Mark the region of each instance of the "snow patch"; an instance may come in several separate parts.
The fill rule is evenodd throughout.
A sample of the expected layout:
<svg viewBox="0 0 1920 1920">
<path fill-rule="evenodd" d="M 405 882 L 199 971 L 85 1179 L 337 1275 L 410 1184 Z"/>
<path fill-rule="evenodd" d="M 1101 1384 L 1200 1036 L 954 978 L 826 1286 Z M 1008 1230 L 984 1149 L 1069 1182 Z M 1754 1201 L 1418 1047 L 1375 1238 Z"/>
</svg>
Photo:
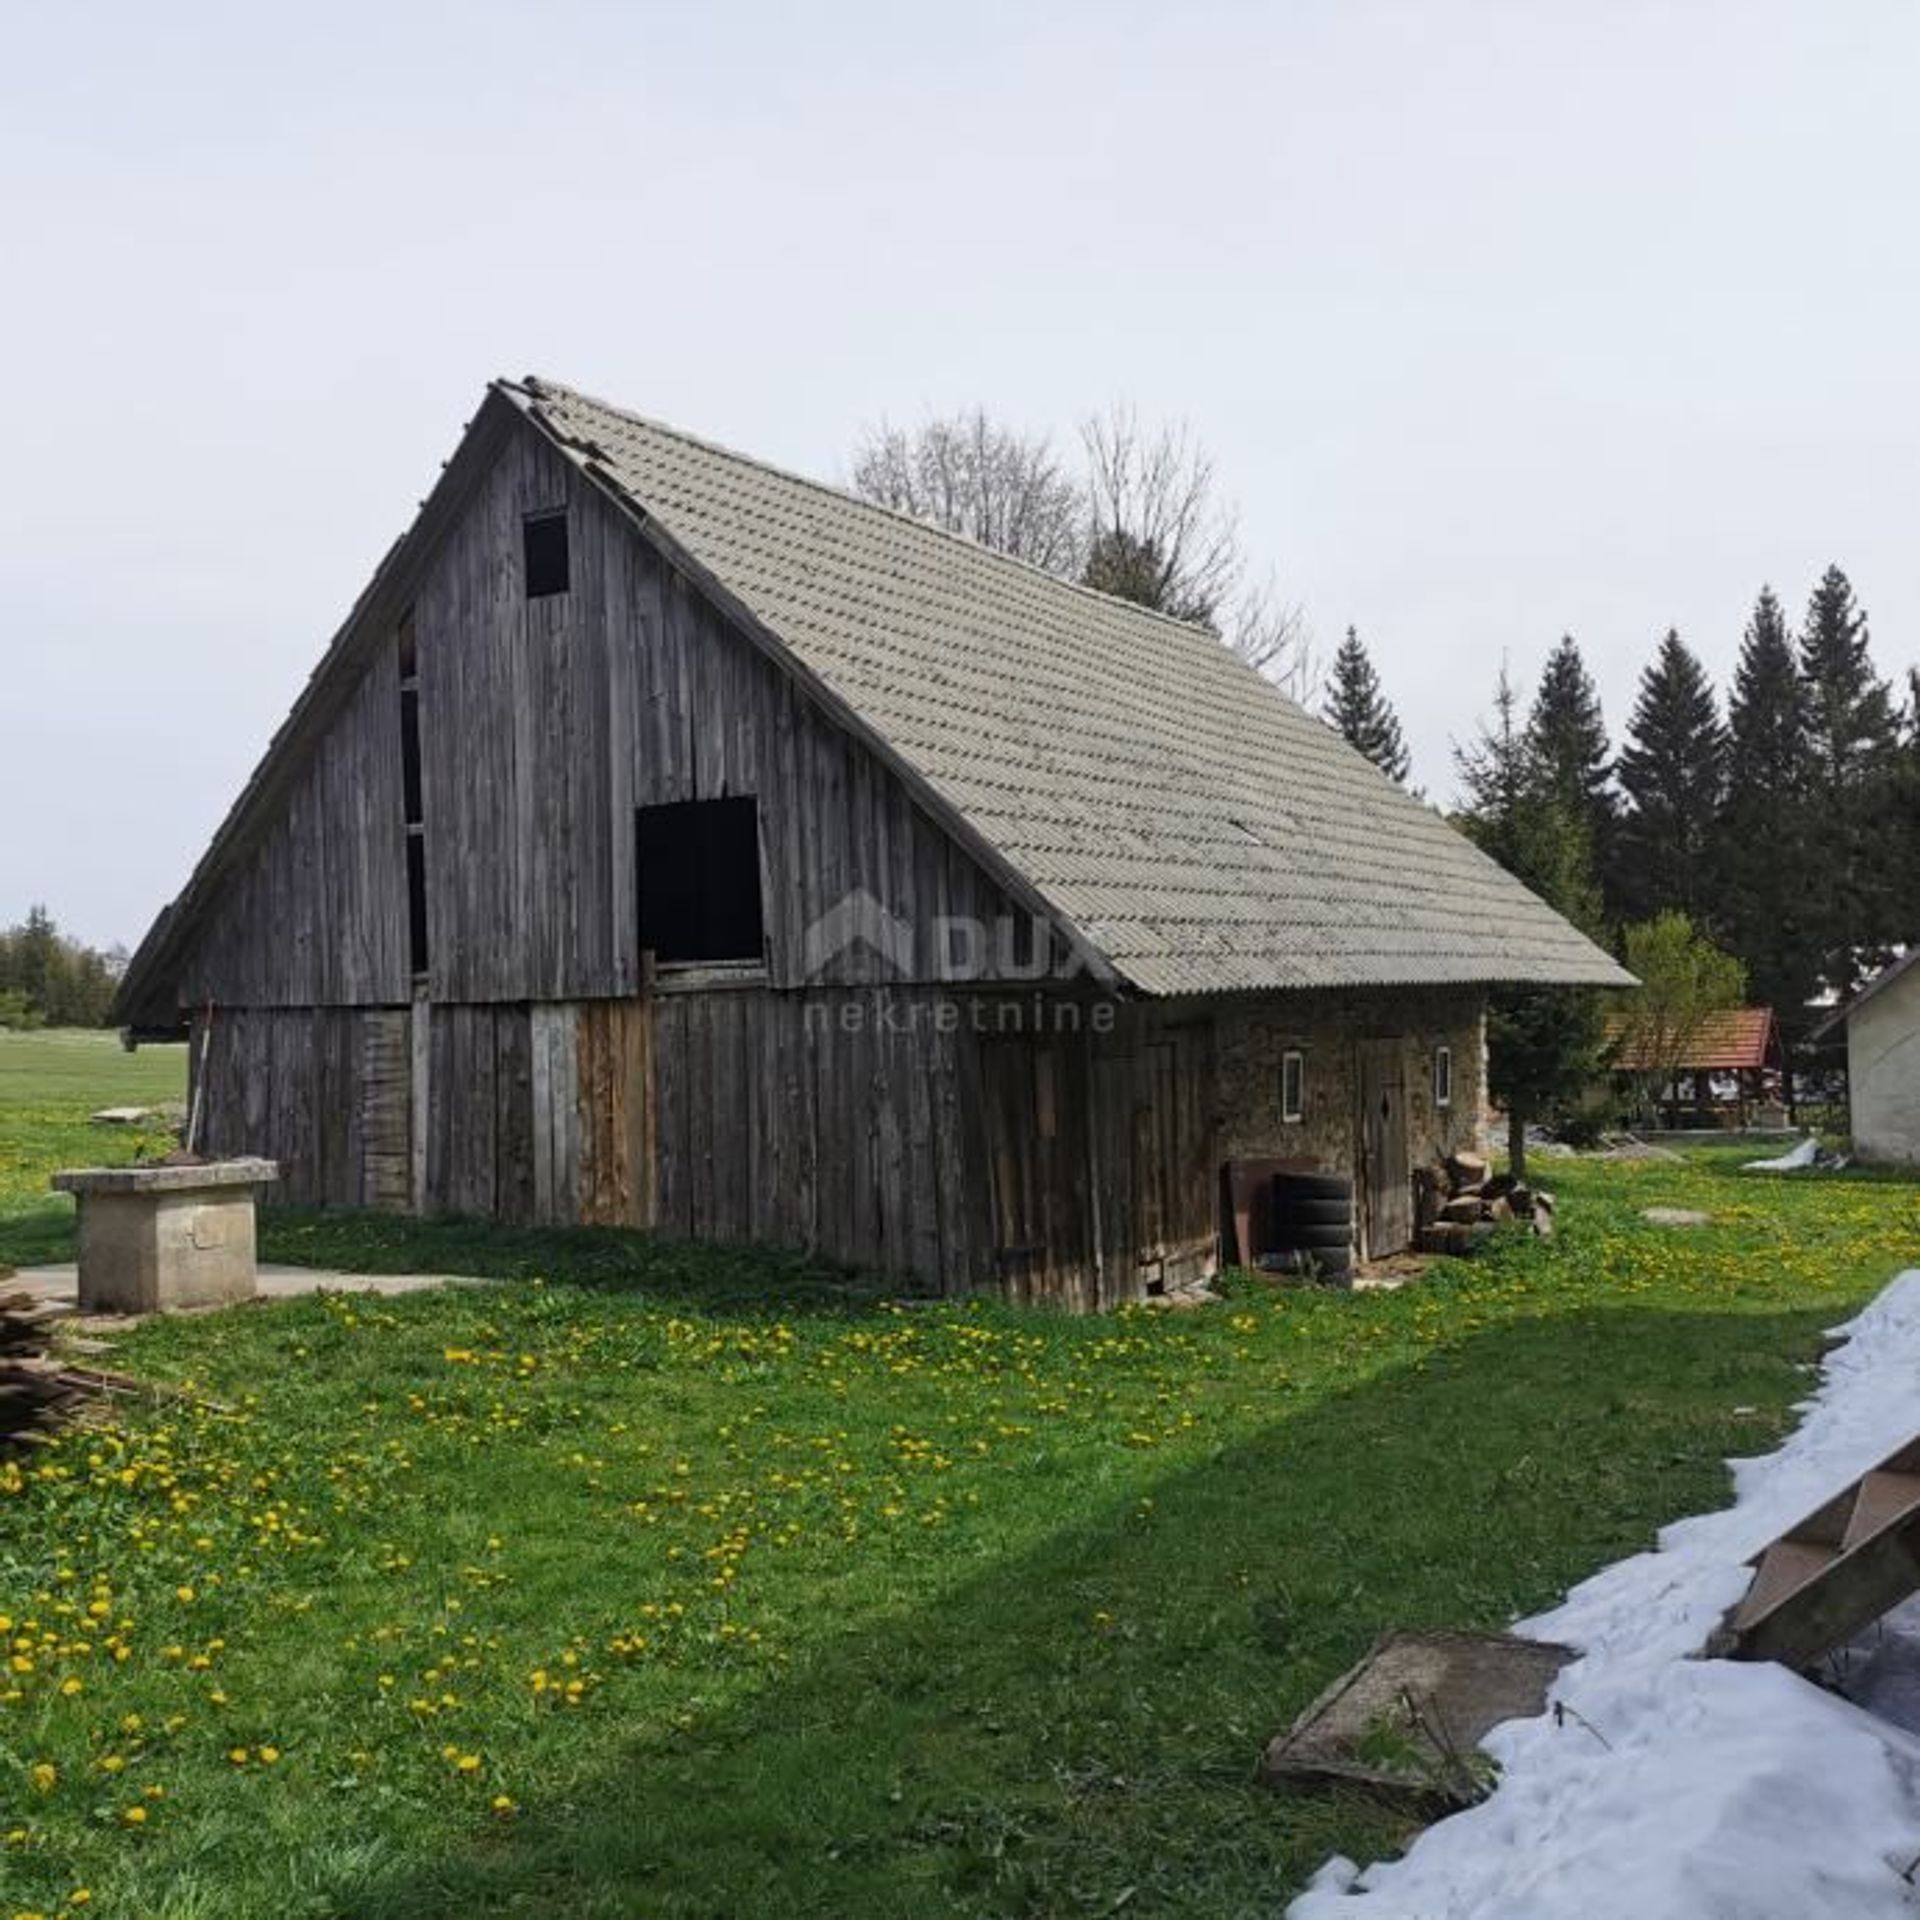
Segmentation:
<svg viewBox="0 0 1920 1920">
<path fill-rule="evenodd" d="M 1775 1454 L 1731 1463 L 1736 1504 L 1665 1528 L 1656 1549 L 1608 1567 L 1515 1631 L 1580 1649 L 1551 1689 L 1562 1714 L 1506 1723 L 1486 1740 L 1502 1774 L 1488 1800 L 1425 1831 L 1402 1859 L 1364 1870 L 1336 1857 L 1286 1911 L 1290 1920 L 1858 1920 L 1920 1916 L 1920 1890 L 1905 1877 L 1920 1859 L 1920 1734 L 1920 1626 L 1920 1603 L 1898 1608 L 1848 1651 L 1847 1684 L 1884 1719 L 1777 1666 L 1692 1658 L 1747 1584 L 1746 1559 L 1920 1429 L 1920 1270 L 1903 1274 L 1847 1327 L 1797 1430 Z"/>
<path fill-rule="evenodd" d="M 1782 1155 L 1743 1163 L 1742 1171 L 1791 1172 L 1805 1170 L 1815 1165 L 1819 1150 L 1817 1139 L 1810 1136 Z"/>
</svg>

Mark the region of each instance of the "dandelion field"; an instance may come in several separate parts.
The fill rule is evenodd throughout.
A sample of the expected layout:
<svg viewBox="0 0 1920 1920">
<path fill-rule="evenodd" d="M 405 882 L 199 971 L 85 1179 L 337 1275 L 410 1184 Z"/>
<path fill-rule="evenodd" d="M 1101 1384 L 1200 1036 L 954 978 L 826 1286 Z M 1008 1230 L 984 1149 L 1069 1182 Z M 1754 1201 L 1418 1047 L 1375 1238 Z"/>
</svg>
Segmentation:
<svg viewBox="0 0 1920 1920">
<path fill-rule="evenodd" d="M 1499 1625 L 1727 1492 L 1721 1458 L 1774 1444 L 1826 1328 L 1920 1254 L 1920 1186 L 1853 1175 L 1795 1182 L 1739 1176 L 1724 1152 L 1673 1165 L 1556 1165 L 1564 1228 L 1395 1295 L 1319 1296 L 1240 1282 L 1222 1306 L 1079 1321 L 985 1304 L 906 1307 L 792 1256 L 657 1246 L 637 1236 L 500 1234 L 464 1225 L 274 1216 L 270 1258 L 505 1275 L 497 1287 L 385 1299 L 341 1294 L 143 1326 L 111 1361 L 175 1392 L 0 1469 L 0 1914 L 188 1916 L 1270 1914 L 1327 1852 L 1391 1849 L 1399 1816 L 1358 1794 L 1284 1802 L 1252 1780 L 1260 1745 L 1389 1625 Z M 1638 1220 L 1648 1204 L 1705 1207 L 1715 1225 L 1681 1232 Z M 0 1155 L 21 1152 L 17 1116 L 0 1106 Z M 17 1227 L 31 1196 L 0 1185 Z"/>
</svg>

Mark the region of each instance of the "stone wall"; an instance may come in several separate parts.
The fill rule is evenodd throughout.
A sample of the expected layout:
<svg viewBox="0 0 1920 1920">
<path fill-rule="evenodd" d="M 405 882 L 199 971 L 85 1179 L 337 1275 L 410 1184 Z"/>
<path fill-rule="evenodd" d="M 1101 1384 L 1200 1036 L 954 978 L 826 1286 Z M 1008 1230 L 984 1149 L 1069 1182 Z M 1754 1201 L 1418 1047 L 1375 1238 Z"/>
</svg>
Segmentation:
<svg viewBox="0 0 1920 1920">
<path fill-rule="evenodd" d="M 1404 1052 L 1411 1165 L 1479 1144 L 1485 1095 L 1484 996 L 1475 989 L 1280 994 L 1250 998 L 1215 1014 L 1215 1057 L 1220 1157 L 1267 1155 L 1296 1157 L 1333 1171 L 1351 1173 L 1355 1166 L 1358 1042 L 1397 1038 Z M 1304 1111 L 1297 1123 L 1281 1119 L 1282 1056 L 1293 1048 L 1304 1054 Z M 1452 1050 L 1452 1098 L 1446 1109 L 1435 1107 L 1434 1053 L 1444 1045 Z"/>
</svg>

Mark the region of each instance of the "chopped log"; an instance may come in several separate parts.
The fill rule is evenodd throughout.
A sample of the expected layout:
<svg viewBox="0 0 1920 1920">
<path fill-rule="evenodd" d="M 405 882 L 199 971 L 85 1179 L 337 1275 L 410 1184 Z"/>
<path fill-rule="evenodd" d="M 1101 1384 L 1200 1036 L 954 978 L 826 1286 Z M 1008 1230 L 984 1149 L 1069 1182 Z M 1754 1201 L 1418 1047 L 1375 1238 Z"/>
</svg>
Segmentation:
<svg viewBox="0 0 1920 1920">
<path fill-rule="evenodd" d="M 1491 1223 L 1498 1225 L 1511 1224 L 1515 1218 L 1515 1212 L 1508 1198 L 1502 1194 L 1487 1203 L 1486 1216 Z"/>
<path fill-rule="evenodd" d="M 1450 1177 L 1444 1162 L 1434 1162 L 1415 1169 L 1415 1230 L 1428 1226 L 1441 1217 L 1452 1190 Z"/>
<path fill-rule="evenodd" d="M 1488 1160 L 1480 1154 L 1464 1150 L 1451 1155 L 1447 1165 L 1455 1194 L 1479 1190 L 1486 1185 L 1490 1171 Z"/>
<path fill-rule="evenodd" d="M 1442 1223 L 1466 1225 L 1477 1223 L 1483 1216 L 1483 1202 L 1478 1194 L 1469 1193 L 1457 1196 L 1448 1200 L 1441 1209 L 1439 1218 Z"/>
</svg>

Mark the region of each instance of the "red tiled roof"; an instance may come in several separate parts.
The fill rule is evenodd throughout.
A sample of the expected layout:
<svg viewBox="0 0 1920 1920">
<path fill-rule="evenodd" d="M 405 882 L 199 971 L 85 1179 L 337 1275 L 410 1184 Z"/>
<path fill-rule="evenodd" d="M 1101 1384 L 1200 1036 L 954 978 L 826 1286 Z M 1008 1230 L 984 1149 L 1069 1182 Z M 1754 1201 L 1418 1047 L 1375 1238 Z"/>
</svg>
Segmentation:
<svg viewBox="0 0 1920 1920">
<path fill-rule="evenodd" d="M 1707 1016 L 1678 1064 L 1681 1071 L 1728 1071 L 1763 1068 L 1777 1059 L 1774 1013 L 1770 1006 L 1731 1009 Z M 1655 1064 L 1647 1057 L 1648 1034 L 1631 1016 L 1614 1016 L 1607 1022 L 1607 1040 L 1612 1046 L 1624 1042 L 1612 1062 L 1619 1071 L 1640 1071 Z"/>
</svg>

